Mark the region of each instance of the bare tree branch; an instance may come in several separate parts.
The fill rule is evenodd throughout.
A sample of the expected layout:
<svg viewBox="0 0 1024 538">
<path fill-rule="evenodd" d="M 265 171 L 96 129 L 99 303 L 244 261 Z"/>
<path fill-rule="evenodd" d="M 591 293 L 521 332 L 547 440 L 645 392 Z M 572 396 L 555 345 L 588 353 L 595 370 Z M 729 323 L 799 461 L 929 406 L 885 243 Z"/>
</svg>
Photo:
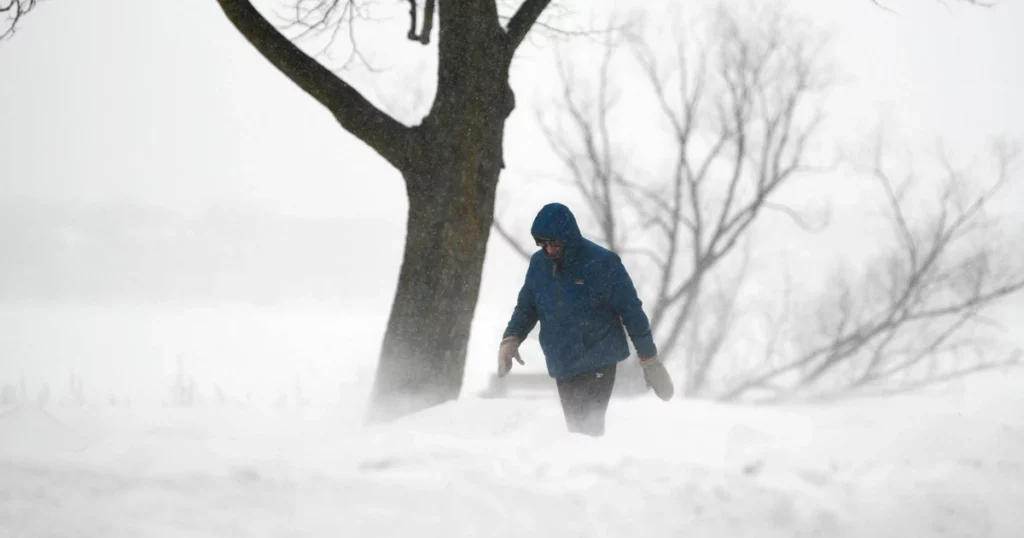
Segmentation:
<svg viewBox="0 0 1024 538">
<path fill-rule="evenodd" d="M 411 136 L 411 130 L 375 107 L 354 88 L 302 51 L 264 19 L 248 0 L 218 0 L 227 17 L 255 48 L 287 77 L 329 110 L 344 128 L 362 140 L 397 168 L 404 169 L 406 165 L 406 152 Z"/>
<path fill-rule="evenodd" d="M 763 209 L 775 211 L 782 213 L 788 217 L 798 227 L 805 232 L 810 233 L 821 231 L 824 226 L 823 224 L 815 225 L 809 223 L 804 215 L 797 211 L 789 207 L 779 203 L 766 201 L 762 203 Z"/>
<path fill-rule="evenodd" d="M 525 0 L 509 21 L 506 29 L 509 45 L 509 52 L 510 56 L 516 50 L 537 20 L 550 2 L 550 0 Z"/>
<path fill-rule="evenodd" d="M 979 7 L 992 7 L 997 4 L 990 2 L 984 2 L 980 0 L 955 0 L 955 1 Z M 898 14 L 895 10 L 885 5 L 879 0 L 869 0 L 875 5 L 883 10 L 893 14 Z M 945 6 L 946 4 L 945 0 L 935 0 Z"/>
<path fill-rule="evenodd" d="M 367 59 L 358 43 L 355 23 L 371 19 L 365 12 L 369 2 L 360 3 L 356 0 L 294 0 L 293 15 L 277 17 L 288 22 L 280 28 L 283 33 L 298 28 L 298 32 L 292 35 L 286 35 L 291 41 L 296 42 L 309 38 L 328 35 L 327 41 L 320 49 L 319 55 L 334 61 L 333 49 L 343 34 L 347 35 L 350 48 L 349 57 L 334 71 L 339 71 L 348 67 L 356 59 L 371 72 L 381 71 Z"/>
<path fill-rule="evenodd" d="M 493 227 L 506 242 L 511 247 L 523 258 L 528 261 L 531 257 L 533 253 L 529 251 L 518 242 L 513 235 L 509 233 L 499 221 L 500 220 L 494 218 Z"/>
<path fill-rule="evenodd" d="M 970 232 L 986 229 L 985 206 L 1008 179 L 1009 163 L 1017 155 L 1000 147 L 996 152 L 997 177 L 993 184 L 968 203 L 961 203 L 954 193 L 965 177 L 943 158 L 947 181 L 939 192 L 937 209 L 924 228 L 916 230 L 906 210 L 908 188 L 915 181 L 912 175 L 904 185 L 895 186 L 882 163 L 881 152 L 877 152 L 871 173 L 882 187 L 896 241 L 896 249 L 885 254 L 886 279 L 875 284 L 884 287 L 886 294 L 858 291 L 862 307 L 855 313 L 849 287 L 833 307 L 841 314 L 830 329 L 822 328 L 827 340 L 784 363 L 748 377 L 724 395 L 728 400 L 788 374 L 800 372 L 799 380 L 793 388 L 812 389 L 829 373 L 841 367 L 859 372 L 835 390 L 869 388 L 873 386 L 903 386 L 908 389 L 1003 364 L 983 361 L 974 367 L 964 368 L 956 358 L 965 342 L 957 337 L 970 327 L 986 323 L 981 313 L 1001 299 L 1024 290 L 1024 277 L 1019 267 L 999 269 L 991 262 L 998 247 L 992 239 L 972 236 Z M 921 365 L 930 368 L 924 377 L 901 385 L 897 377 Z M 871 286 L 874 281 L 867 278 L 862 285 Z M 873 303 L 871 297 L 881 297 L 881 303 Z"/>
<path fill-rule="evenodd" d="M 426 0 L 424 11 L 424 21 L 419 40 L 421 44 L 428 45 L 433 25 L 433 19 L 435 11 L 435 0 Z"/>
<path fill-rule="evenodd" d="M 928 387 L 941 383 L 961 378 L 969 375 L 986 371 L 999 370 L 1016 367 L 1020 367 L 1024 364 L 1021 360 L 1021 351 L 1017 350 L 1007 358 L 1002 360 L 981 363 L 957 369 L 937 375 L 907 382 L 893 383 L 888 386 L 874 387 L 869 385 L 866 390 L 858 390 L 855 394 L 865 396 L 879 396 L 899 394 Z"/>
<path fill-rule="evenodd" d="M 435 8 L 435 0 L 426 0 L 424 11 L 424 15 L 423 28 L 417 36 L 417 9 L 416 0 L 408 0 L 410 7 L 410 29 L 407 35 L 408 40 L 417 41 L 424 45 L 429 44 L 433 23 L 433 19 Z"/>
<path fill-rule="evenodd" d="M 607 48 L 589 78 L 576 77 L 563 57 L 559 56 L 559 96 L 553 121 L 542 122 L 545 134 L 598 224 L 599 236 L 623 255 L 642 256 L 654 279 L 650 315 L 665 360 L 686 348 L 687 393 L 705 387 L 731 327 L 707 322 L 713 318 L 731 326 L 735 299 L 725 300 L 741 287 L 734 281 L 720 294 L 708 282 L 766 209 L 784 213 L 805 230 L 810 228 L 797 210 L 773 201 L 773 195 L 807 167 L 807 141 L 815 134 L 821 115 L 814 110 L 819 66 L 813 42 L 792 36 L 782 14 L 754 14 L 745 26 L 736 14 L 722 9 L 717 13 L 701 46 L 693 46 L 697 33 L 679 28 L 661 38 L 636 26 L 625 32 L 626 58 L 619 59 L 621 49 Z M 629 172 L 629 163 L 620 156 L 637 132 L 608 129 L 616 103 L 609 95 L 614 87 L 608 73 L 611 62 L 628 62 L 639 70 L 641 77 L 635 80 L 651 93 L 654 115 L 668 133 L 659 139 L 656 125 L 641 124 L 647 139 L 667 147 L 673 166 L 655 179 Z M 618 241 L 617 232 L 628 217 L 649 231 L 643 245 Z M 718 296 L 717 310 L 709 301 Z"/>
<path fill-rule="evenodd" d="M 414 41 L 418 40 L 417 31 L 417 7 L 416 0 L 408 0 L 410 7 L 410 28 L 407 34 L 407 39 Z M 428 37 L 429 40 L 429 34 Z"/>
<path fill-rule="evenodd" d="M 607 121 L 607 117 L 616 102 L 610 91 L 610 67 L 614 52 L 613 48 L 605 47 L 599 67 L 597 96 L 592 100 L 586 100 L 575 92 L 574 76 L 571 64 L 561 51 L 556 52 L 559 79 L 561 83 L 561 97 L 559 108 L 565 111 L 564 118 L 569 124 L 568 133 L 564 129 L 554 129 L 542 120 L 541 125 L 550 143 L 572 174 L 573 183 L 596 219 L 601 233 L 596 239 L 614 252 L 620 249 L 614 212 L 614 187 L 622 181 L 612 154 L 611 135 Z"/>
<path fill-rule="evenodd" d="M 0 35 L 0 41 L 12 36 L 15 32 L 16 28 L 22 17 L 28 14 L 32 9 L 36 7 L 38 0 L 0 0 L 0 14 L 4 15 L 7 21 L 7 27 Z"/>
</svg>

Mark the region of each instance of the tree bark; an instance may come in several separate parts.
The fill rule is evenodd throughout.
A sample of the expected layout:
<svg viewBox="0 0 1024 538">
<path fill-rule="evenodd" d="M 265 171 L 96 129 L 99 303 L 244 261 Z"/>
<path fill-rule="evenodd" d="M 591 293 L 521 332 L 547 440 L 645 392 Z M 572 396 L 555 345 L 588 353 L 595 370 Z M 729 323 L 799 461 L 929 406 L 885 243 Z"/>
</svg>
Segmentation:
<svg viewBox="0 0 1024 538">
<path fill-rule="evenodd" d="M 404 167 L 410 129 L 403 125 L 375 107 L 355 89 L 296 46 L 283 35 L 254 8 L 249 0 L 217 0 L 228 19 L 261 55 L 304 91 L 325 107 L 336 119 L 342 127 L 366 143 L 390 163 L 400 169 Z"/>
<path fill-rule="evenodd" d="M 471 324 L 475 310 L 493 214 L 497 182 L 503 165 L 502 150 L 504 124 L 515 105 L 507 79 L 512 49 L 508 37 L 499 24 L 493 0 L 442 0 L 439 6 L 440 24 L 438 88 L 431 112 L 415 130 L 403 173 L 409 200 L 406 243 L 399 281 L 381 352 L 368 417 L 371 422 L 387 420 L 457 398 L 461 389 Z"/>
<path fill-rule="evenodd" d="M 420 175 L 406 175 L 407 183 L 425 183 L 437 185 L 434 189 L 410 190 L 406 245 L 395 296 L 379 360 L 368 418 L 373 422 L 391 419 L 457 398 L 461 389 L 471 324 L 476 306 L 487 242 L 491 225 L 499 169 L 495 167 L 480 167 L 472 151 L 462 159 L 425 171 Z M 446 180 L 459 175 L 470 181 L 450 183 Z"/>
<path fill-rule="evenodd" d="M 503 165 L 502 148 L 505 122 L 515 105 L 508 79 L 512 55 L 550 0 L 526 0 L 512 19 L 508 31 L 500 26 L 495 0 L 439 0 L 438 81 L 436 96 L 430 113 L 419 126 L 405 127 L 374 106 L 351 86 L 304 53 L 268 23 L 247 0 L 218 0 L 229 20 L 264 57 L 335 116 L 342 127 L 356 135 L 403 173 L 409 201 L 406 245 L 394 301 L 383 342 L 367 418 L 372 422 L 399 417 L 458 397 L 462 383 L 471 324 L 475 310 L 492 219 L 497 182 Z"/>
</svg>

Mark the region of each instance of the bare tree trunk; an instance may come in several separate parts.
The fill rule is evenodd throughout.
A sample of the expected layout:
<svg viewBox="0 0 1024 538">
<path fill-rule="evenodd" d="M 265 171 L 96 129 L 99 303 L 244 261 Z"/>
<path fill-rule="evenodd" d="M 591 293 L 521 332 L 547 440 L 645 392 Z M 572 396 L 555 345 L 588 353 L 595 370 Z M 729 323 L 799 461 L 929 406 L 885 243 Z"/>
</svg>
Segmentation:
<svg viewBox="0 0 1024 538">
<path fill-rule="evenodd" d="M 496 187 L 503 164 L 502 148 L 504 124 L 515 104 L 507 79 L 513 53 L 551 0 L 525 0 L 503 29 L 494 0 L 437 0 L 439 21 L 437 93 L 430 113 L 419 126 L 406 127 L 372 105 L 357 90 L 296 47 L 261 16 L 248 0 L 218 0 L 229 20 L 265 58 L 332 113 L 342 127 L 358 137 L 403 173 L 409 201 L 406 245 L 394 301 L 382 347 L 368 417 L 372 422 L 394 418 L 458 397 L 462 383 L 471 322 L 476 305 L 487 241 L 493 218 Z M 422 35 L 415 34 L 415 1 L 409 38 L 428 43 L 435 1 L 427 1 Z M 332 10 L 345 9 L 338 2 L 322 2 L 317 12 L 323 21 L 332 21 Z"/>
<path fill-rule="evenodd" d="M 409 157 L 403 170 L 409 199 L 406 245 L 396 293 L 380 357 L 368 419 L 372 421 L 385 420 L 457 398 L 461 388 L 471 324 L 476 305 L 486 248 L 492 222 L 497 184 L 502 165 L 502 145 L 505 120 L 514 108 L 514 97 L 508 84 L 509 44 L 492 1 L 441 1 L 438 92 L 430 114 L 414 131 Z"/>
<path fill-rule="evenodd" d="M 406 245 L 396 293 L 380 357 L 369 416 L 370 421 L 386 420 L 457 398 L 462 384 L 470 328 L 476 306 L 486 248 L 492 223 L 497 182 L 501 167 L 502 129 L 506 112 L 493 108 L 476 118 L 450 119 L 437 122 L 468 138 L 460 144 L 449 144 L 431 135 L 422 137 L 425 158 L 417 165 L 419 170 L 405 173 L 409 197 Z M 475 136 L 478 127 L 486 131 Z"/>
<path fill-rule="evenodd" d="M 397 288 L 379 360 L 369 418 L 373 420 L 388 419 L 457 398 L 461 387 L 471 323 L 476 306 L 487 240 L 492 219 L 497 170 L 493 170 L 490 178 L 481 178 L 477 185 L 468 185 L 469 196 L 410 194 L 406 244 Z"/>
</svg>

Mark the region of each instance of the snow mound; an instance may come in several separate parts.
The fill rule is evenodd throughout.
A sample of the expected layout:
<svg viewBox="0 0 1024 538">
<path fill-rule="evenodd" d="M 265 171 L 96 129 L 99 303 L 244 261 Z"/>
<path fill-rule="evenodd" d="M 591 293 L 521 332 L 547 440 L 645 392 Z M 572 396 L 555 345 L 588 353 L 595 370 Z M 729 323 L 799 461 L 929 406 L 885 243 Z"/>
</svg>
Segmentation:
<svg viewBox="0 0 1024 538">
<path fill-rule="evenodd" d="M 957 400 L 920 396 L 876 399 L 821 406 L 746 407 L 686 401 L 665 404 L 653 398 L 612 401 L 606 437 L 598 439 L 566 434 L 556 400 L 462 399 L 383 425 L 364 427 L 346 410 L 275 411 L 202 409 L 52 412 L 26 408 L 0 419 L 0 536 L 409 536 L 546 536 L 867 537 L 1016 537 L 1024 526 L 1024 446 L 1022 377 L 982 378 L 991 388 Z"/>
</svg>

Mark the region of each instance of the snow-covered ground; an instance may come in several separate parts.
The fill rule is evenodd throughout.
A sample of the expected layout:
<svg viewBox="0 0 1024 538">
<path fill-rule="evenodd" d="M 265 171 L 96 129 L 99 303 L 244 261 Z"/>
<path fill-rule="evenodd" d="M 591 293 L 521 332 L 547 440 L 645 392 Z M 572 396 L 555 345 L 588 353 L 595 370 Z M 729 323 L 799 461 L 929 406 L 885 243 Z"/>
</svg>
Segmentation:
<svg viewBox="0 0 1024 538">
<path fill-rule="evenodd" d="M 363 427 L 359 397 L 347 406 L 274 409 L 269 406 L 199 407 L 195 408 L 29 405 L 4 409 L 0 418 L 0 537 L 258 537 L 267 536 L 612 537 L 703 536 L 1024 537 L 1024 371 L 981 374 L 943 391 L 819 406 L 746 407 L 680 400 L 669 404 L 650 398 L 612 401 L 605 438 L 595 439 L 565 434 L 556 399 L 463 399 L 384 426 Z"/>
</svg>

